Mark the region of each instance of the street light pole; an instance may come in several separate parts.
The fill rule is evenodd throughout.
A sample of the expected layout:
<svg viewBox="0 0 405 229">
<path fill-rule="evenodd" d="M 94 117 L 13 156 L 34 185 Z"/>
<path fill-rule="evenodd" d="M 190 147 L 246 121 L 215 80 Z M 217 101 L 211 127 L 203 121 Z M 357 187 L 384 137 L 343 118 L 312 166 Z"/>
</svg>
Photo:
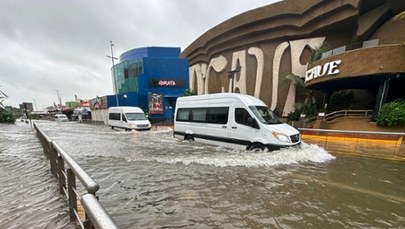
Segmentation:
<svg viewBox="0 0 405 229">
<path fill-rule="evenodd" d="M 124 106 L 126 106 L 126 102 L 127 96 L 125 93 L 123 96 L 124 104 Z"/>
<path fill-rule="evenodd" d="M 119 106 L 118 99 L 118 92 L 117 81 L 115 75 L 114 59 L 117 60 L 119 59 L 115 57 L 114 58 L 113 51 L 113 47 L 114 45 L 110 39 L 110 46 L 111 52 L 111 56 L 107 55 L 108 58 L 111 58 L 112 64 L 112 74 L 114 82 L 115 88 L 115 94 L 116 102 L 116 106 Z"/>
<path fill-rule="evenodd" d="M 235 74 L 239 72 L 240 72 L 241 68 L 240 63 L 239 65 L 239 60 L 237 63 L 236 69 L 229 71 L 228 72 L 228 79 L 232 80 L 231 81 L 231 92 L 234 93 L 234 82 Z"/>
</svg>

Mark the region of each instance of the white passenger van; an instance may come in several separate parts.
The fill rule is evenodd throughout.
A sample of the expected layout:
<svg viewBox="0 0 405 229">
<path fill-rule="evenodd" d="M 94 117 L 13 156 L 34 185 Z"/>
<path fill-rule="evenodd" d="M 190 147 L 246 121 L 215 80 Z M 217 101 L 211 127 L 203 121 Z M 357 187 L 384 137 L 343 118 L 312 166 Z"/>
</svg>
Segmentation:
<svg viewBox="0 0 405 229">
<path fill-rule="evenodd" d="M 124 107 L 110 107 L 108 114 L 108 124 L 113 130 L 115 127 L 127 130 L 135 129 L 133 130 L 147 130 L 151 129 L 151 123 L 150 123 L 142 109 L 138 107 L 122 106 Z"/>
<path fill-rule="evenodd" d="M 56 114 L 54 117 L 55 121 L 58 122 L 68 122 L 68 117 L 64 114 Z"/>
<path fill-rule="evenodd" d="M 299 131 L 293 127 L 284 123 L 260 100 L 252 96 L 233 93 L 220 93 L 218 94 L 209 94 L 205 95 L 181 97 L 177 99 L 175 114 L 174 133 L 175 137 L 183 140 L 197 141 L 242 150 L 275 150 L 284 147 L 295 146 L 301 144 Z"/>
</svg>

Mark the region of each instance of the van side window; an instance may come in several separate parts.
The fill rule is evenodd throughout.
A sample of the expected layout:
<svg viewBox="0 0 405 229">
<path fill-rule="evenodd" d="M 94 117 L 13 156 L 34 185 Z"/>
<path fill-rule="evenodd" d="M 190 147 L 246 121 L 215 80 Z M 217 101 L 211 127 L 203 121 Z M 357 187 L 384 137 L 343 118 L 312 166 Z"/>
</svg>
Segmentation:
<svg viewBox="0 0 405 229">
<path fill-rule="evenodd" d="M 245 125 L 249 125 L 247 123 L 248 118 L 251 117 L 247 110 L 243 108 L 236 108 L 235 111 L 235 122 L 239 124 Z"/>
<path fill-rule="evenodd" d="M 206 123 L 221 124 L 225 124 L 229 121 L 228 120 L 229 107 L 213 107 L 209 108 L 179 108 L 177 112 L 176 121 L 186 121 L 193 122 Z"/>
<path fill-rule="evenodd" d="M 179 108 L 177 112 L 176 121 L 189 121 L 190 119 L 190 109 Z"/>
<path fill-rule="evenodd" d="M 198 122 L 206 122 L 207 114 L 207 109 L 205 108 L 196 108 L 192 109 L 191 121 Z"/>
<path fill-rule="evenodd" d="M 120 118 L 120 113 L 109 113 L 109 119 L 112 120 L 118 120 L 119 122 Z"/>
<path fill-rule="evenodd" d="M 213 108 L 210 108 L 208 109 L 207 120 L 208 123 L 225 124 L 228 122 L 228 118 L 229 108 L 227 107 L 217 107 Z"/>
</svg>

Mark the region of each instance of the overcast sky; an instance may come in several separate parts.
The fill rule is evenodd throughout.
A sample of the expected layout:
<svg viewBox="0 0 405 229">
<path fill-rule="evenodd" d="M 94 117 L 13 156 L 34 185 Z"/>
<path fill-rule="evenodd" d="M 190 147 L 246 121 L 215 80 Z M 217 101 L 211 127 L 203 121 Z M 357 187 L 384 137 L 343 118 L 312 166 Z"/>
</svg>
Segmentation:
<svg viewBox="0 0 405 229">
<path fill-rule="evenodd" d="M 17 107 L 22 102 L 34 102 L 38 110 L 42 110 L 46 107 L 58 102 L 58 92 L 63 102 L 74 100 L 75 95 L 83 99 L 89 99 L 100 96 L 113 94 L 112 79 L 110 74 L 111 62 L 106 56 L 111 54 L 110 49 L 110 39 L 114 44 L 114 56 L 118 57 L 124 52 L 134 48 L 153 46 L 179 47 L 183 50 L 196 39 L 209 29 L 231 17 L 258 7 L 271 4 L 277 0 L 108 0 L 68 0 L 64 1 L 46 0 L 1 0 L 0 7 L 0 89 L 9 96 L 2 104 Z"/>
</svg>

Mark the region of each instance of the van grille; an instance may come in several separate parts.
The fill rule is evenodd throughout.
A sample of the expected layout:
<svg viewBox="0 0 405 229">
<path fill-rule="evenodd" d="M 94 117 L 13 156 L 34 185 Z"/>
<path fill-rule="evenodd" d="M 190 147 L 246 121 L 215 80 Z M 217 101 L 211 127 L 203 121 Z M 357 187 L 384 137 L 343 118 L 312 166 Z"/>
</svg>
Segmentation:
<svg viewBox="0 0 405 229">
<path fill-rule="evenodd" d="M 291 135 L 290 138 L 292 142 L 292 143 L 296 143 L 299 142 L 300 138 L 300 134 L 294 134 L 296 135 Z"/>
<path fill-rule="evenodd" d="M 138 128 L 141 128 L 148 127 L 148 124 L 140 124 L 142 125 L 137 125 Z"/>
</svg>

